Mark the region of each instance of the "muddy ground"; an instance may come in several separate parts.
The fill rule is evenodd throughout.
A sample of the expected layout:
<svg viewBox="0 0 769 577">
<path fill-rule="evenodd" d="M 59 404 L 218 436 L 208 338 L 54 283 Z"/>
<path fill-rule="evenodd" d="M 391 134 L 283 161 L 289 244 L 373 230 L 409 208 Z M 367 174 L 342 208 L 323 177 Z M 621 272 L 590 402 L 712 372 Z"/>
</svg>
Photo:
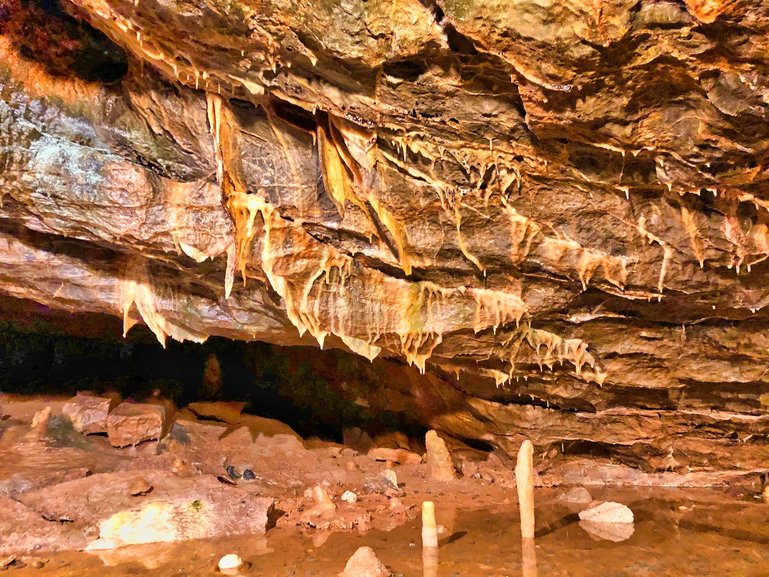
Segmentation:
<svg viewBox="0 0 769 577">
<path fill-rule="evenodd" d="M 0 395 L 0 571 L 56 575 L 149 574 L 215 575 L 218 556 L 235 551 L 245 559 L 244 575 L 337 575 L 358 544 L 371 544 L 397 575 L 514 575 L 522 571 L 513 467 L 496 455 L 449 443 L 454 480 L 440 481 L 422 440 L 391 432 L 372 439 L 360 431 L 347 431 L 344 444 L 301 438 L 285 423 L 244 413 L 242 403 L 197 403 L 178 409 L 160 397 L 148 400 L 166 413 L 159 438 L 115 448 L 112 433 L 79 433 L 63 411 L 69 397 Z M 763 521 L 767 510 L 758 491 L 610 490 L 604 487 L 561 487 L 537 488 L 537 538 L 540 575 L 626 575 L 615 571 L 626 559 L 619 546 L 631 547 L 640 564 L 639 547 L 648 558 L 631 574 L 635 576 L 664 570 L 673 575 L 700 574 L 731 567 L 740 575 L 759 575 L 769 561 L 769 534 Z M 636 514 L 636 523 L 626 530 L 602 533 L 580 523 L 576 514 L 592 500 L 611 498 L 630 505 Z M 420 556 L 420 506 L 425 499 L 436 502 L 441 556 L 441 571 L 429 573 Z M 680 550 L 683 541 L 700 557 L 697 571 L 687 574 Z M 714 565 L 706 559 L 725 546 L 732 555 Z M 598 564 L 589 573 L 591 554 Z"/>
</svg>

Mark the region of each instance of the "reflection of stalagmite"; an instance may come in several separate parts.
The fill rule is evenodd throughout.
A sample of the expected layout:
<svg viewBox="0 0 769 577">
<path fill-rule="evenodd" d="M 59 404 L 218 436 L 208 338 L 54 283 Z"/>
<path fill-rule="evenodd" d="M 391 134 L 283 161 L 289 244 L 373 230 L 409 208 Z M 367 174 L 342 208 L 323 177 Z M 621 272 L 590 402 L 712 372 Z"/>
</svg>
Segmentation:
<svg viewBox="0 0 769 577">
<path fill-rule="evenodd" d="M 439 555 L 439 550 L 436 548 L 424 548 L 422 553 L 423 567 L 423 577 L 438 577 Z"/>
<path fill-rule="evenodd" d="M 537 577 L 538 573 L 537 569 L 536 552 L 536 547 L 535 540 L 533 539 L 522 538 L 522 577 Z"/>
<path fill-rule="evenodd" d="M 536 552 L 534 539 L 535 533 L 534 492 L 533 446 L 530 440 L 524 440 L 519 450 L 515 472 L 520 514 L 522 545 L 522 577 L 536 577 L 537 573 L 536 560 Z"/>
</svg>

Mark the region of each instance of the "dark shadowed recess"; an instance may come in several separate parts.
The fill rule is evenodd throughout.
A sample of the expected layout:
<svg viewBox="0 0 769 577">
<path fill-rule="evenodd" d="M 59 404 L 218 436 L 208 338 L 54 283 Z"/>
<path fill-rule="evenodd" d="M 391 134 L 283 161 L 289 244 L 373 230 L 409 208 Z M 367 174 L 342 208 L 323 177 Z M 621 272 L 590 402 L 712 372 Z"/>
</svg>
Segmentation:
<svg viewBox="0 0 769 577">
<path fill-rule="evenodd" d="M 0 0 L 0 34 L 8 36 L 19 48 L 19 52 L 23 57 L 41 64 L 53 75 L 68 77 L 76 77 L 89 82 L 112 83 L 124 77 L 128 69 L 126 54 L 122 49 L 110 41 L 106 35 L 94 28 L 78 15 L 74 6 L 64 4 L 56 0 Z"/>
<path fill-rule="evenodd" d="M 415 437 L 423 436 L 425 428 L 404 412 L 368 410 L 365 393 L 383 386 L 377 381 L 383 377 L 366 359 L 339 351 L 323 351 L 307 347 L 283 347 L 260 343 L 248 343 L 213 337 L 204 344 L 169 342 L 164 350 L 145 326 L 135 326 L 124 340 L 119 320 L 105 315 L 58 312 L 36 303 L 3 297 L 0 301 L 0 393 L 67 395 L 86 390 L 96 392 L 119 391 L 124 397 L 139 400 L 158 393 L 182 406 L 193 401 L 233 400 L 246 402 L 248 413 L 282 420 L 304 437 L 315 436 L 341 442 L 345 428 L 358 427 L 372 434 L 398 430 Z M 203 383 L 204 365 L 213 354 L 221 367 L 221 385 L 213 388 Z"/>
</svg>

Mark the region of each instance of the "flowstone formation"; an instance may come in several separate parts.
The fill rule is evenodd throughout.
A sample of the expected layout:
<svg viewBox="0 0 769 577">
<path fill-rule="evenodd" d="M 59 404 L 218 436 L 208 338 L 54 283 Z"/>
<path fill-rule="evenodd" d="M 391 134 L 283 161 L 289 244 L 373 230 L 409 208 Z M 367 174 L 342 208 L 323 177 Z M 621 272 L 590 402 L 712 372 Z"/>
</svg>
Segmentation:
<svg viewBox="0 0 769 577">
<path fill-rule="evenodd" d="M 296 0 L 64 0 L 61 5 L 36 0 L 0 0 L 0 256 L 0 291 L 56 308 L 121 316 L 126 332 L 137 321 L 146 323 L 159 339 L 204 341 L 209 336 L 348 349 L 362 356 L 402 358 L 430 376 L 409 385 L 414 397 L 434 388 L 437 408 L 426 423 L 448 434 L 514 454 L 523 437 L 532 439 L 539 468 L 558 467 L 565 479 L 595 476 L 614 482 L 711 483 L 766 471 L 769 398 L 766 259 L 769 255 L 769 196 L 767 192 L 769 5 L 751 0 L 566 0 L 356 0 L 307 2 Z"/>
</svg>

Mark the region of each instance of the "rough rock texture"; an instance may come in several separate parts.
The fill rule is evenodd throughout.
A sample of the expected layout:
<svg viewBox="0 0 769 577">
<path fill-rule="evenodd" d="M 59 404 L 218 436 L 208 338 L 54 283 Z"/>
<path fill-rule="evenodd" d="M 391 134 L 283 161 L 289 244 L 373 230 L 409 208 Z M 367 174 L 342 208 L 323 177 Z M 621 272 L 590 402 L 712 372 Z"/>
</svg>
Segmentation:
<svg viewBox="0 0 769 577">
<path fill-rule="evenodd" d="M 88 549 L 107 549 L 133 544 L 187 540 L 223 535 L 258 534 L 266 531 L 274 503 L 274 499 L 257 497 L 231 486 L 224 486 L 210 475 L 195 477 L 180 477 L 170 472 L 147 470 L 98 474 L 17 496 L 20 503 L 39 513 L 44 519 L 65 520 L 98 526 L 97 539 L 88 543 Z M 131 496 L 131 487 L 140 478 L 150 481 L 154 488 L 151 494 L 141 497 Z"/>
<path fill-rule="evenodd" d="M 532 438 L 541 460 L 580 468 L 580 456 L 603 459 L 602 480 L 706 483 L 767 470 L 769 323 L 765 261 L 769 255 L 769 197 L 766 193 L 769 6 L 750 0 L 638 0 L 543 2 L 532 0 L 415 0 L 330 2 L 174 0 L 67 0 L 60 8 L 44 10 L 35 1 L 3 0 L 0 4 L 0 292 L 68 310 L 120 315 L 127 331 L 135 322 L 145 322 L 158 337 L 200 341 L 212 335 L 285 344 L 323 343 L 367 356 L 397 356 L 432 374 L 410 388 L 418 399 L 435 390 L 434 404 L 448 409 L 429 424 L 459 438 L 478 440 L 512 454 L 523 437 Z M 617 465 L 635 466 L 650 476 L 634 477 Z"/>
<path fill-rule="evenodd" d="M 376 556 L 375 552 L 369 547 L 365 546 L 357 549 L 348 561 L 343 571 L 339 575 L 339 577 L 389 577 L 391 573 L 381 562 Z"/>
<path fill-rule="evenodd" d="M 430 475 L 433 480 L 444 482 L 453 481 L 456 477 L 456 472 L 451 457 L 444 440 L 433 430 L 429 430 L 426 434 L 425 438 L 426 452 L 426 461 L 430 468 Z"/>
<path fill-rule="evenodd" d="M 65 404 L 62 409 L 63 414 L 69 418 L 75 430 L 84 434 L 99 433 L 107 433 L 107 420 L 111 403 L 111 399 L 89 395 L 77 395 Z"/>
<path fill-rule="evenodd" d="M 119 405 L 109 414 L 106 422 L 108 437 L 111 444 L 116 447 L 125 447 L 131 445 L 136 445 L 144 441 L 161 438 L 164 428 L 166 415 L 163 407 L 158 405 L 143 403 L 130 403 L 126 402 Z"/>
</svg>

